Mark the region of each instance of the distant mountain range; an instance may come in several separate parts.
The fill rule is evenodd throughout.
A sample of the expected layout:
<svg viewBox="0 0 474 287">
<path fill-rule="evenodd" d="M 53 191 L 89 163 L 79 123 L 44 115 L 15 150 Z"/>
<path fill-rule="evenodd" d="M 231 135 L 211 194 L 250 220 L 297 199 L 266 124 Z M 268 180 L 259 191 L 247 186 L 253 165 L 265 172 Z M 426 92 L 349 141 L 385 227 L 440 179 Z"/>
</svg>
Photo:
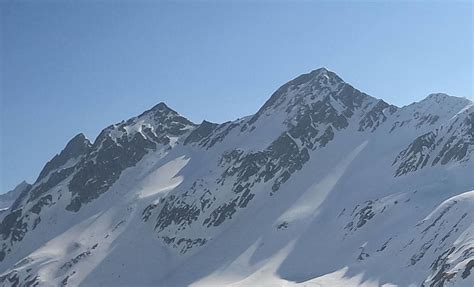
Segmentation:
<svg viewBox="0 0 474 287">
<path fill-rule="evenodd" d="M 433 93 L 421 101 L 400 108 L 361 92 L 327 69 L 322 68 L 300 76 L 281 86 L 254 115 L 221 124 L 204 121 L 198 125 L 161 103 L 137 116 L 105 128 L 92 143 L 82 133 L 74 137 L 63 150 L 46 164 L 33 184 L 22 183 L 18 188 L 0 198 L 1 208 L 8 208 L 1 213 L 0 280 L 2 286 L 379 286 L 474 286 L 474 103 L 468 99 Z"/>
</svg>

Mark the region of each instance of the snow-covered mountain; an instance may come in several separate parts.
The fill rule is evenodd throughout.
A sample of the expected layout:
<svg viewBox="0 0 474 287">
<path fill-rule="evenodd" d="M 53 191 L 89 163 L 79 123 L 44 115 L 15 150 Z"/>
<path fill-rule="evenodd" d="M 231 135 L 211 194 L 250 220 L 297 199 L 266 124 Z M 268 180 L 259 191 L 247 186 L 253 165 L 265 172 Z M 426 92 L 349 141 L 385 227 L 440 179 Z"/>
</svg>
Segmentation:
<svg viewBox="0 0 474 287">
<path fill-rule="evenodd" d="M 27 189 L 31 188 L 31 185 L 26 182 L 27 181 L 22 181 L 21 183 L 17 185 L 14 189 L 2 194 L 0 194 L 0 215 L 7 211 L 9 208 L 13 203 L 19 196 L 19 195 Z"/>
<path fill-rule="evenodd" d="M 358 91 L 331 71 L 322 68 L 298 77 L 279 88 L 256 114 L 234 121 L 218 124 L 206 122 L 196 125 L 162 103 L 136 117 L 105 128 L 93 143 L 80 134 L 73 138 L 59 154 L 46 164 L 35 183 L 21 192 L 1 221 L 0 280 L 3 286 L 291 286 L 474 286 L 474 108 L 472 100 L 434 93 L 422 101 L 400 108 Z"/>
</svg>

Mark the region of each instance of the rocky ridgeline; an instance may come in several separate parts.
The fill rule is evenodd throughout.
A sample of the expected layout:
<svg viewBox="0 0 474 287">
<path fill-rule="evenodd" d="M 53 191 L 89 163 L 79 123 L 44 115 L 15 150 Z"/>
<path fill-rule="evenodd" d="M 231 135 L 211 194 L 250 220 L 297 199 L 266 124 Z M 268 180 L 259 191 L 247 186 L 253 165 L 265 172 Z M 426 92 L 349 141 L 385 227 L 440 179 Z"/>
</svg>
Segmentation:
<svg viewBox="0 0 474 287">
<path fill-rule="evenodd" d="M 472 161 L 474 146 L 474 106 L 471 101 L 434 93 L 421 102 L 399 108 L 363 93 L 346 83 L 334 73 L 322 68 L 298 77 L 279 88 L 256 114 L 239 120 L 218 124 L 204 121 L 197 126 L 162 103 L 136 117 L 105 128 L 92 144 L 83 134 L 76 135 L 58 155 L 54 156 L 45 166 L 34 183 L 24 187 L 8 210 L 3 212 L 0 227 L 0 262 L 5 260 L 21 241 L 43 223 L 43 210 L 56 209 L 81 216 L 84 207 L 107 193 L 121 177 L 125 170 L 132 169 L 149 156 L 159 153 L 164 157 L 175 151 L 188 156 L 197 154 L 208 159 L 207 166 L 201 166 L 210 173 L 192 177 L 153 202 L 149 202 L 139 212 L 143 224 L 150 224 L 161 243 L 183 255 L 208 243 L 246 209 L 250 208 L 257 198 L 265 200 L 278 193 L 287 182 L 311 161 L 317 161 L 319 152 L 324 151 L 339 137 L 350 137 L 368 141 L 385 137 L 406 138 L 409 144 L 395 153 L 387 165 L 394 179 L 406 177 L 431 168 L 461 164 Z M 466 245 L 452 247 L 443 244 L 459 225 L 472 219 L 472 214 L 455 214 L 455 225 L 437 226 L 438 219 L 429 225 L 425 222 L 416 230 L 424 240 L 415 239 L 410 243 L 417 246 L 418 252 L 411 255 L 410 265 L 414 265 L 437 244 L 442 246 L 438 260 L 432 264 L 432 276 L 425 280 L 426 285 L 440 284 L 461 273 L 464 278 L 470 275 L 470 262 L 462 272 L 453 269 L 453 262 L 472 260 L 474 254 L 464 251 Z M 399 202 L 372 198 L 361 202 L 354 202 L 350 213 L 344 209 L 340 215 L 344 238 L 359 232 L 394 208 Z M 371 252 L 368 246 L 362 249 L 358 260 L 363 261 L 373 253 L 388 250 L 395 239 L 391 237 Z M 21 281 L 18 272 L 13 271 L 0 278 L 4 282 L 37 282 L 37 277 L 29 273 Z M 95 244 L 69 261 L 68 268 L 95 252 Z M 289 223 L 285 222 L 280 229 L 288 229 Z M 428 237 L 429 230 L 438 230 Z"/>
</svg>

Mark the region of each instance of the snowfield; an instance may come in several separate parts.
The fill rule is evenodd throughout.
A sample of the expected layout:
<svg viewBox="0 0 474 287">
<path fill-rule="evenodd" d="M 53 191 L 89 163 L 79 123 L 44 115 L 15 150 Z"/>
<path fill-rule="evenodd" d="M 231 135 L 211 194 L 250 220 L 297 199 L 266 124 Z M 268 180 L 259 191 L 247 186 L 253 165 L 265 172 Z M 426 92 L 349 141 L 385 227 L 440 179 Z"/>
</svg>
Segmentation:
<svg viewBox="0 0 474 287">
<path fill-rule="evenodd" d="M 198 126 L 161 103 L 141 115 L 106 128 L 92 144 L 82 134 L 74 138 L 65 149 L 47 164 L 36 182 L 28 186 L 23 185 L 17 199 L 1 216 L 0 282 L 2 286 L 464 286 L 474 287 L 474 107 L 472 101 L 436 93 L 419 102 L 399 108 L 356 90 L 332 72 L 322 68 L 296 78 L 279 88 L 256 114 L 236 121 L 219 124 L 204 122 Z"/>
</svg>

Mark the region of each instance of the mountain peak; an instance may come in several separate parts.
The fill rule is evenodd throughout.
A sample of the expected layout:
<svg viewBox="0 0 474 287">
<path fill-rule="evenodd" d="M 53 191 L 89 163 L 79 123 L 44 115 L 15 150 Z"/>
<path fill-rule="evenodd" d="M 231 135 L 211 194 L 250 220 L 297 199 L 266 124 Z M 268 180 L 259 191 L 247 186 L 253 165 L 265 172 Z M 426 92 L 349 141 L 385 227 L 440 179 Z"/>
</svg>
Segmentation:
<svg viewBox="0 0 474 287">
<path fill-rule="evenodd" d="M 13 192 L 17 192 L 19 189 L 20 191 L 24 189 L 29 185 L 31 185 L 25 180 L 24 180 L 18 184 L 11 190 L 4 193 L 5 194 L 11 193 Z"/>
<path fill-rule="evenodd" d="M 150 113 L 157 114 L 170 114 L 174 115 L 179 116 L 179 113 L 174 110 L 168 106 L 168 105 L 163 102 L 159 102 L 159 103 L 144 112 L 137 117 L 139 118 Z"/>
<path fill-rule="evenodd" d="M 330 72 L 326 67 L 320 67 L 320 68 L 313 70 L 308 74 L 317 75 L 322 74 L 326 74 Z"/>
<path fill-rule="evenodd" d="M 318 68 L 312 71 L 313 72 L 319 72 L 317 71 L 322 72 L 329 72 L 329 70 L 325 67 L 322 67 Z"/>
<path fill-rule="evenodd" d="M 128 119 L 125 123 L 129 124 L 139 118 L 141 118 L 145 116 L 149 116 L 151 114 L 158 116 L 169 114 L 179 116 L 179 113 L 172 109 L 167 105 L 163 102 L 159 102 L 159 103 L 155 105 L 151 108 L 146 110 L 139 115 L 133 118 Z"/>
<path fill-rule="evenodd" d="M 434 101 L 439 103 L 444 100 L 452 97 L 445 93 L 431 93 L 423 100 L 426 101 Z"/>
<path fill-rule="evenodd" d="M 344 82 L 342 78 L 340 77 L 334 72 L 324 67 L 321 67 L 321 68 L 311 71 L 310 74 L 313 75 L 315 79 L 320 78 L 332 79 L 333 80 L 337 82 Z"/>
<path fill-rule="evenodd" d="M 76 135 L 67 143 L 66 148 L 67 150 L 68 146 L 73 146 L 77 144 L 81 144 L 87 141 L 89 141 L 83 133 L 80 133 Z"/>
<path fill-rule="evenodd" d="M 0 195 L 0 213 L 6 209 L 4 208 L 9 208 L 20 195 L 24 191 L 30 188 L 31 186 L 29 183 L 24 180 L 22 182 L 18 184 L 15 188 L 5 193 L 1 194 Z"/>
<path fill-rule="evenodd" d="M 474 123 L 473 104 L 462 105 L 463 99 L 433 93 L 421 102 L 399 109 L 359 91 L 324 67 L 300 76 L 282 86 L 256 115 L 220 124 L 204 121 L 196 126 L 161 102 L 142 114 L 105 128 L 91 147 L 83 134 L 76 135 L 61 153 L 47 163 L 39 181 L 32 186 L 26 184 L 18 196 L 1 196 L 0 204 L 0 285 L 107 286 L 143 286 L 159 282 L 164 286 L 207 286 L 215 282 L 253 287 L 264 281 L 274 285 L 297 284 L 318 284 L 329 281 L 345 286 L 362 285 L 359 277 L 365 275 L 396 286 L 471 283 L 474 254 L 465 251 L 473 246 L 474 190 L 472 172 L 474 165 Z M 377 267 L 387 263 L 389 257 L 392 275 Z M 319 259 L 321 254 L 331 259 L 329 265 Z M 264 272 L 273 266 L 278 266 L 277 272 Z"/>
<path fill-rule="evenodd" d="M 437 107 L 437 109 L 447 109 L 456 108 L 456 109 L 464 107 L 472 103 L 472 101 L 466 98 L 462 97 L 458 97 L 449 95 L 445 93 L 430 93 L 427 97 L 420 101 L 416 102 L 409 106 L 413 105 L 417 107 Z"/>
<path fill-rule="evenodd" d="M 466 103 L 470 101 L 469 99 L 462 97 L 458 97 L 449 95 L 445 93 L 431 93 L 424 99 L 421 101 L 427 101 L 432 102 L 441 103 L 445 101 L 451 101 L 466 102 Z"/>
<path fill-rule="evenodd" d="M 71 156 L 76 156 L 83 153 L 87 148 L 91 146 L 91 142 L 87 139 L 83 133 L 79 133 L 70 140 L 67 144 L 63 151 L 63 152 L 67 153 Z"/>
<path fill-rule="evenodd" d="M 171 110 L 164 102 L 160 102 L 151 109 L 153 110 Z"/>
<path fill-rule="evenodd" d="M 276 90 L 269 99 L 252 118 L 248 124 L 251 125 L 259 118 L 269 110 L 282 109 L 287 111 L 292 110 L 293 107 L 308 104 L 319 100 L 330 95 L 337 98 L 339 93 L 345 86 L 349 86 L 335 73 L 324 67 L 322 67 L 307 73 L 301 75 L 286 83 Z M 345 93 L 350 98 L 353 93 Z M 348 101 L 353 101 L 353 99 L 348 99 Z"/>
<path fill-rule="evenodd" d="M 330 86 L 345 82 L 337 74 L 331 71 L 324 67 L 322 67 L 305 74 L 303 74 L 292 80 L 283 86 L 284 87 L 288 85 L 299 85 L 307 83 L 314 83 L 320 86 Z"/>
<path fill-rule="evenodd" d="M 49 174 L 53 170 L 63 165 L 70 159 L 75 158 L 88 152 L 91 147 L 91 142 L 87 139 L 83 133 L 79 133 L 70 140 L 65 147 L 60 153 L 53 157 L 53 159 L 46 164 L 40 173 L 39 178 L 38 176 L 37 182 Z"/>
</svg>

